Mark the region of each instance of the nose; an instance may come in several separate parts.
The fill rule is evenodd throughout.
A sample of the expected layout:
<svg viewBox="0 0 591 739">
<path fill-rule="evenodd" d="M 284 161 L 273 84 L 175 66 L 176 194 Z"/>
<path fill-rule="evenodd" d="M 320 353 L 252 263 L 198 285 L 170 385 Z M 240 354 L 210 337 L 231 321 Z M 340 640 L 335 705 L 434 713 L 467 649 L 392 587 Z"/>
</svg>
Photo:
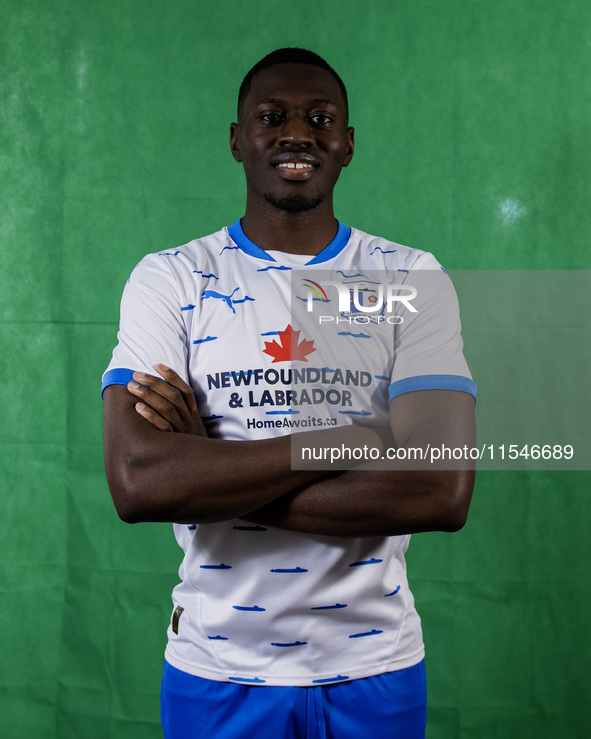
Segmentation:
<svg viewBox="0 0 591 739">
<path fill-rule="evenodd" d="M 314 137 L 307 119 L 301 115 L 292 115 L 285 118 L 279 134 L 279 145 L 301 145 L 308 146 L 313 145 Z"/>
</svg>

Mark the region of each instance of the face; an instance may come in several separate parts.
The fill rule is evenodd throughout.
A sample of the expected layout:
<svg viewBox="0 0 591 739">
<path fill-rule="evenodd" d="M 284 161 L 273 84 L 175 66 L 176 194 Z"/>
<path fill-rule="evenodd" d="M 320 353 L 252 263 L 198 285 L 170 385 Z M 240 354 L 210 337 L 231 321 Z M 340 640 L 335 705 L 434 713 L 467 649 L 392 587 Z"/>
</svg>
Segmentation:
<svg viewBox="0 0 591 739">
<path fill-rule="evenodd" d="M 338 83 L 329 72 L 313 65 L 299 64 L 279 64 L 263 70 L 255 75 L 238 124 L 231 124 L 231 147 L 234 158 L 243 163 L 247 184 L 248 205 L 255 203 L 288 212 L 304 212 L 316 208 L 323 202 L 332 204 L 332 193 L 342 168 L 348 165 L 353 155 L 353 128 L 347 126 L 346 108 Z"/>
</svg>

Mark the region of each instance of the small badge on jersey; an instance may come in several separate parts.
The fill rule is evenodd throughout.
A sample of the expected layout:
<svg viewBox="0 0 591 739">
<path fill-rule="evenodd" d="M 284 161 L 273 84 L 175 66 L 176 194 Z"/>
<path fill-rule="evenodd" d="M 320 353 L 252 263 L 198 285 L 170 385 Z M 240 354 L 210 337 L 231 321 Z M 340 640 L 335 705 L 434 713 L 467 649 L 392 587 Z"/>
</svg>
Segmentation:
<svg viewBox="0 0 591 739">
<path fill-rule="evenodd" d="M 172 618 L 172 631 L 178 635 L 178 628 L 179 622 L 181 615 L 184 610 L 180 605 L 175 608 Z"/>
</svg>

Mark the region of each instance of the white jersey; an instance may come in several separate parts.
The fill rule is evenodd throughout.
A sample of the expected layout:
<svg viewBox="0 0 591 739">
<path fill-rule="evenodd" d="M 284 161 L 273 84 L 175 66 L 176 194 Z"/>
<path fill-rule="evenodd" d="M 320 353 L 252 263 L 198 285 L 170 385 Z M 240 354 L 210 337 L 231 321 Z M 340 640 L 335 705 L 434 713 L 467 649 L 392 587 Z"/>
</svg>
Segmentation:
<svg viewBox="0 0 591 739">
<path fill-rule="evenodd" d="M 146 256 L 134 270 L 123 293 L 118 341 L 102 384 L 127 384 L 134 370 L 153 374 L 158 361 L 170 366 L 192 386 L 210 436 L 241 441 L 280 435 L 314 426 L 358 423 L 388 425 L 388 401 L 397 394 L 425 388 L 454 389 L 476 394 L 463 356 L 457 300 L 450 280 L 431 254 L 405 247 L 339 224 L 337 237 L 316 257 L 263 250 L 246 237 L 239 223 L 172 250 Z M 420 622 L 407 581 L 404 556 L 410 536 L 345 538 L 304 534 L 232 520 L 216 524 L 173 525 L 176 537 L 185 554 L 179 573 L 182 582 L 173 590 L 173 604 L 183 609 L 176 629 L 169 627 L 166 659 L 177 669 L 205 678 L 249 684 L 310 686 L 364 677 L 415 665 L 424 655 Z M 388 273 L 390 283 L 415 284 L 427 271 L 439 277 L 430 297 L 413 298 L 419 310 L 413 313 L 409 303 L 399 302 L 401 323 L 388 321 L 386 296 L 376 288 L 376 275 Z M 338 295 L 317 277 L 320 269 L 357 288 L 355 306 L 340 312 L 340 321 L 326 319 L 321 337 L 309 321 L 319 321 L 323 306 Z M 290 304 L 296 301 L 307 309 L 296 326 Z M 346 363 L 337 348 L 346 342 Z"/>
</svg>

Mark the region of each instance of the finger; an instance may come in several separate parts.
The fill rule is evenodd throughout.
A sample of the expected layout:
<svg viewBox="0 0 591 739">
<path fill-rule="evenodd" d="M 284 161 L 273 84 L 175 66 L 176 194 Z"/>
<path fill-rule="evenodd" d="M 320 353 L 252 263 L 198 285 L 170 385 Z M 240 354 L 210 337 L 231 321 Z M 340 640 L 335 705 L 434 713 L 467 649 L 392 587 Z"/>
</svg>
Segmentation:
<svg viewBox="0 0 591 739">
<path fill-rule="evenodd" d="M 198 418 L 199 414 L 193 389 L 173 370 L 165 365 L 161 363 L 156 365 L 156 370 L 165 378 L 168 383 L 179 390 L 182 394 L 190 414 L 193 419 Z"/>
<path fill-rule="evenodd" d="M 133 376 L 139 382 L 152 390 L 174 406 L 176 413 L 167 410 L 166 402 L 155 399 L 147 393 L 142 393 L 136 388 L 134 393 L 144 399 L 148 404 L 152 406 L 167 420 L 173 425 L 174 429 L 181 432 L 207 436 L 206 430 L 196 405 L 196 400 L 191 387 L 180 378 L 178 374 L 163 364 L 155 366 L 157 370 L 169 378 L 164 379 L 142 372 L 135 372 Z M 179 426 L 178 419 L 182 422 Z"/>
<path fill-rule="evenodd" d="M 146 375 L 142 379 L 142 384 L 132 381 L 127 385 L 128 391 L 140 399 L 148 406 L 154 410 L 171 425 L 171 427 L 178 431 L 184 432 L 186 427 L 185 423 L 181 417 L 181 413 L 187 414 L 187 410 L 181 397 L 179 391 L 174 388 L 161 388 L 167 384 L 156 378 L 149 379 Z M 156 380 L 158 391 L 153 390 L 147 383 Z M 136 374 L 141 377 L 140 372 Z M 166 395 L 162 394 L 166 391 Z"/>
<path fill-rule="evenodd" d="M 195 397 L 191 387 L 175 372 L 164 365 L 160 364 L 155 367 L 164 378 L 164 380 L 148 375 L 149 380 L 148 384 L 157 392 L 167 398 L 175 407 L 179 416 L 185 425 L 185 430 L 191 429 L 200 417 L 197 409 Z"/>
<path fill-rule="evenodd" d="M 165 379 L 141 372 L 134 372 L 133 377 L 135 381 L 150 388 L 156 393 L 167 399 L 171 403 L 175 406 L 179 414 L 187 416 L 187 404 L 183 394 L 176 386 L 170 383 Z"/>
<path fill-rule="evenodd" d="M 171 432 L 173 431 L 171 424 L 158 414 L 151 408 L 142 403 L 138 403 L 134 406 L 137 413 L 143 417 L 159 430 Z"/>
<path fill-rule="evenodd" d="M 175 387 L 180 391 L 182 395 L 194 401 L 194 394 L 192 389 L 175 371 L 163 364 L 158 364 L 156 367 L 157 371 L 164 377 L 169 384 Z"/>
</svg>

